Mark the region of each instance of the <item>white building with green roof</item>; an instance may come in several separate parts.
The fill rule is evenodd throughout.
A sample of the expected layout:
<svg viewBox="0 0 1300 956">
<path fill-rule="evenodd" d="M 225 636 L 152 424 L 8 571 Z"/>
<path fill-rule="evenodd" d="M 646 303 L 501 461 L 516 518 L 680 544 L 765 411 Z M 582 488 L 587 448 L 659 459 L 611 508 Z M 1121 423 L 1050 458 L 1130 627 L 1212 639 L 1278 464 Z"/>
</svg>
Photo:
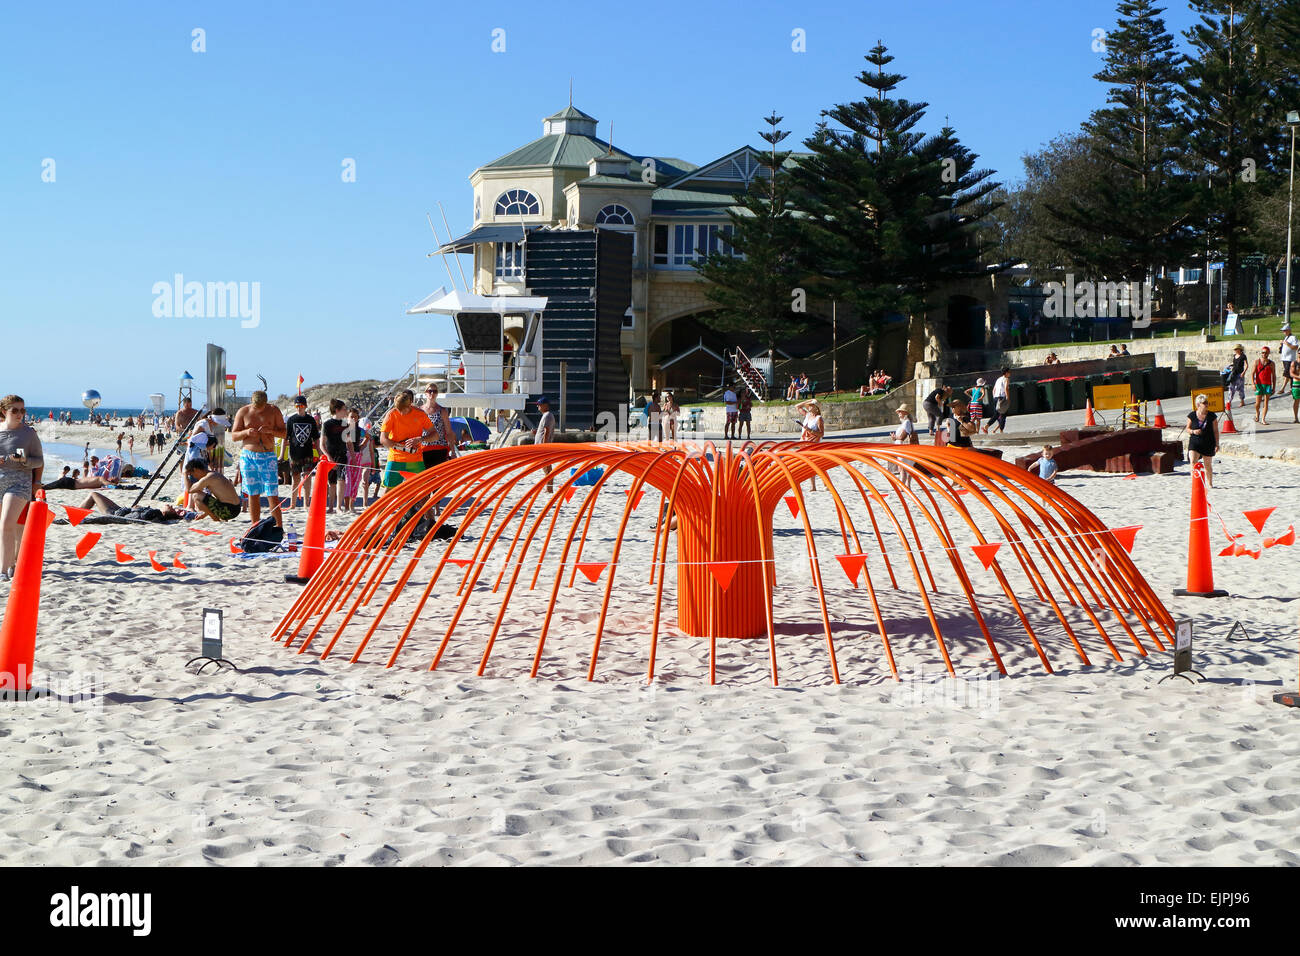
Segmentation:
<svg viewBox="0 0 1300 956">
<path fill-rule="evenodd" d="M 700 166 L 678 158 L 626 152 L 597 137 L 597 120 L 571 105 L 543 120 L 543 135 L 475 169 L 469 177 L 473 193 L 473 230 L 443 247 L 443 251 L 473 254 L 474 292 L 484 295 L 528 294 L 528 235 L 538 230 L 612 230 L 633 235 L 631 298 L 621 334 L 621 352 L 633 390 L 670 386 L 688 389 L 720 382 L 724 372 L 715 356 L 725 353 L 725 339 L 699 322 L 697 317 L 714 307 L 702 293 L 703 281 L 693 267 L 696 260 L 711 251 L 724 251 L 722 237 L 731 230 L 728 214 L 734 194 L 743 191 L 762 170 L 758 152 L 747 145 Z"/>
</svg>

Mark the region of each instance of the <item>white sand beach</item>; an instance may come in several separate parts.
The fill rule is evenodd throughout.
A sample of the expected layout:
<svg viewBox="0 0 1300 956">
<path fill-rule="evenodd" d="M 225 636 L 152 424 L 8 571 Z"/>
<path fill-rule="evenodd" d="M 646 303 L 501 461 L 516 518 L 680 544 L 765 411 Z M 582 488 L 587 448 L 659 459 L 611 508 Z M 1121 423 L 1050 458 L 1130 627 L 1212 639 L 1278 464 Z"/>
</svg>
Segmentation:
<svg viewBox="0 0 1300 956">
<path fill-rule="evenodd" d="M 1207 682 L 1165 681 L 1172 655 L 1117 642 L 1125 661 L 1117 663 L 1094 636 L 1086 643 L 1092 666 L 1082 666 L 1048 607 L 1026 602 L 1057 673 L 1046 675 L 990 576 L 973 582 L 1009 674 L 999 678 L 950 573 L 932 599 L 951 643 L 958 680 L 947 678 L 914 589 L 881 593 L 904 682 L 891 680 L 867 605 L 827 552 L 821 557 L 843 684 L 834 686 L 799 526 L 782 507 L 776 519 L 779 688 L 770 686 L 765 641 L 720 641 L 719 684 L 708 686 L 708 640 L 663 632 L 655 683 L 644 683 L 652 591 L 646 583 L 654 508 L 643 505 L 625 539 L 621 570 L 594 682 L 584 679 L 605 579 L 562 589 L 539 678 L 526 677 L 540 619 L 535 596 L 513 598 L 485 676 L 474 675 L 498 602 L 473 604 L 437 672 L 426 669 L 449 616 L 445 606 L 427 610 L 396 667 L 382 666 L 406 617 L 392 618 L 357 665 L 346 662 L 356 640 L 328 660 L 287 650 L 267 636 L 299 590 L 282 579 L 298 558 L 232 556 L 225 536 L 203 537 L 181 526 L 55 524 L 49 531 L 36 659 L 38 684 L 72 673 L 95 693 L 78 704 L 65 697 L 4 706 L 2 771 L 17 782 L 4 795 L 0 860 L 7 864 L 279 864 L 750 863 L 1278 865 L 1300 862 L 1299 713 L 1271 702 L 1272 693 L 1297 686 L 1298 548 L 1271 548 L 1259 558 L 1215 558 L 1216 583 L 1233 597 L 1213 600 L 1172 597 L 1184 582 L 1190 476 L 1185 464 L 1173 476 L 1137 478 L 1068 472 L 1060 484 L 1112 527 L 1141 524 L 1132 557 L 1176 618 L 1195 621 L 1195 663 Z M 1300 468 L 1262 460 L 1220 459 L 1211 503 L 1232 529 L 1256 538 L 1240 511 L 1275 503 L 1269 535 L 1300 519 Z M 201 607 L 224 609 L 226 654 L 241 670 L 191 674 L 184 664 L 198 653 Z M 809 517 L 818 533 L 837 534 L 828 494 L 813 494 Z M 149 549 L 168 564 L 178 551 L 191 570 L 151 571 Z M 88 530 L 104 537 L 80 563 L 72 548 Z M 51 492 L 52 504 L 77 504 L 82 492 Z M 118 565 L 115 543 L 138 558 Z M 1212 523 L 1215 553 L 1226 539 Z"/>
</svg>

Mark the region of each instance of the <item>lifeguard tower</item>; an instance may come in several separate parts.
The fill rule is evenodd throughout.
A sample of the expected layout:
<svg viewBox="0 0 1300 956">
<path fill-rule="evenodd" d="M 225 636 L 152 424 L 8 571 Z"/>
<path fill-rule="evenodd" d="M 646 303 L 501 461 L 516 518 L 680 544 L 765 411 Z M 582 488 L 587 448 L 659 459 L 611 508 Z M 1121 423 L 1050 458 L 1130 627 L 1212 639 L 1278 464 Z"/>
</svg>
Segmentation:
<svg viewBox="0 0 1300 956">
<path fill-rule="evenodd" d="M 467 416 L 481 413 L 492 423 L 500 410 L 506 411 L 513 422 L 532 427 L 524 412 L 529 396 L 542 392 L 542 314 L 548 304 L 546 297 L 515 295 L 485 296 L 458 290 L 448 293 L 442 288 L 408 310 L 407 314 L 448 315 L 454 323 L 461 349 L 418 349 L 413 375 L 418 390 L 430 383 L 438 384 L 442 405 Z"/>
</svg>

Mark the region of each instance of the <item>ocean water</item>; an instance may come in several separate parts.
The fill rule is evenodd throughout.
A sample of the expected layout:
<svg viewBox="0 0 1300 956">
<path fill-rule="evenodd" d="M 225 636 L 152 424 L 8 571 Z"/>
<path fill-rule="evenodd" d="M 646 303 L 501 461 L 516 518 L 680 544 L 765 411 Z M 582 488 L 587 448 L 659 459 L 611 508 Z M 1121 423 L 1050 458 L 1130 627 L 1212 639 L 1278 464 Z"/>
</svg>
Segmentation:
<svg viewBox="0 0 1300 956">
<path fill-rule="evenodd" d="M 52 411 L 56 419 L 62 415 L 71 412 L 74 421 L 89 421 L 90 411 L 82 406 L 38 406 L 28 404 L 27 409 L 28 416 L 40 420 L 48 420 Z M 133 417 L 143 411 L 147 420 L 153 415 L 152 407 L 147 409 L 115 408 L 102 405 L 95 411 L 100 414 L 109 414 L 115 419 L 120 420 L 129 415 Z M 163 415 L 169 417 L 175 415 L 175 409 L 164 411 Z"/>
</svg>

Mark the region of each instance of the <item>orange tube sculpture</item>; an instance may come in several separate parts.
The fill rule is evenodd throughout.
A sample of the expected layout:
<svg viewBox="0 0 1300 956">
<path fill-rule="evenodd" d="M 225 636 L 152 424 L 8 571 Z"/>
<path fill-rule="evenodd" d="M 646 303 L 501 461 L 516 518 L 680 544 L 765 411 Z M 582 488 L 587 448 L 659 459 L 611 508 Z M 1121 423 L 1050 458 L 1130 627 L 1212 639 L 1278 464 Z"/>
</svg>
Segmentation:
<svg viewBox="0 0 1300 956">
<path fill-rule="evenodd" d="M 529 673 L 535 677 L 546 650 L 559 591 L 585 576 L 603 592 L 585 676 L 594 680 L 616 580 L 647 571 L 655 597 L 646 650 L 647 680 L 653 680 L 668 573 L 675 563 L 677 632 L 709 640 L 709 680 L 715 682 L 718 640 L 764 638 L 772 683 L 779 683 L 775 591 L 778 574 L 772 528 L 779 508 L 801 526 L 832 680 L 841 681 L 824 572 L 842 568 L 853 588 L 831 587 L 837 610 L 871 622 L 892 677 L 900 677 L 877 587 L 915 587 L 943 666 L 956 673 L 933 600 L 945 568 L 952 573 L 998 671 L 1007 671 L 972 583 L 974 574 L 991 574 L 1044 670 L 1053 669 L 1024 605 L 1032 598 L 1049 607 L 1083 664 L 1090 664 L 1081 630 L 1066 615 L 1067 606 L 1086 619 L 1115 661 L 1126 644 L 1145 656 L 1144 637 L 1163 651 L 1175 622 L 1131 560 L 1123 539 L 1067 493 L 1024 470 L 974 450 L 835 441 L 809 443 L 786 441 L 719 447 L 710 442 L 614 442 L 531 445 L 464 455 L 407 479 L 353 522 L 271 634 L 288 647 L 325 658 L 350 648 L 353 663 L 367 653 L 393 667 L 417 629 L 433 651 L 429 669 L 436 669 L 453 639 L 473 642 L 480 676 L 486 670 L 512 597 L 539 590 L 544 601 Z M 659 506 L 649 567 L 620 564 L 624 538 L 644 496 Z M 458 635 L 458 623 L 475 600 L 500 600 L 494 623 Z M 839 530 L 813 529 L 807 506 L 812 495 L 829 498 Z M 386 629 L 382 624 L 408 587 L 415 604 Z M 669 560 L 668 514 L 676 518 L 675 562 Z"/>
</svg>

